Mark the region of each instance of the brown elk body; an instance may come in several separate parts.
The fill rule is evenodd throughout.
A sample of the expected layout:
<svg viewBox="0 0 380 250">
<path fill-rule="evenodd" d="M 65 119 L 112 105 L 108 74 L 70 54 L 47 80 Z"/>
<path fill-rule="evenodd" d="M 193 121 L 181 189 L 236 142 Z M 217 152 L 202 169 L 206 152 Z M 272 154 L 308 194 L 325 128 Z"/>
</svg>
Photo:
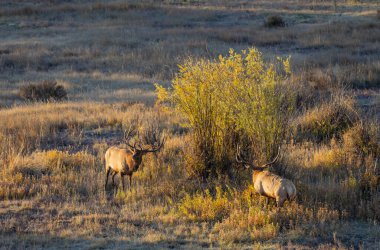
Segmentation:
<svg viewBox="0 0 380 250">
<path fill-rule="evenodd" d="M 128 145 L 129 149 L 120 148 L 115 146 L 110 147 L 105 154 L 105 163 L 106 173 L 105 188 L 107 187 L 109 176 L 112 172 L 112 182 L 114 186 L 115 184 L 114 179 L 117 174 L 119 174 L 122 185 L 123 191 L 125 188 L 124 176 L 128 174 L 129 178 L 130 188 L 132 188 L 132 177 L 133 173 L 137 171 L 142 161 L 144 155 L 150 152 L 154 152 L 158 151 L 162 147 L 164 143 L 164 139 L 160 141 L 157 140 L 157 135 L 154 133 L 146 133 L 144 139 L 150 143 L 150 149 L 144 149 L 141 145 L 141 139 L 139 143 L 135 142 L 133 147 L 129 142 L 131 132 L 131 128 L 125 136 L 126 144 Z"/>
<path fill-rule="evenodd" d="M 253 168 L 252 180 L 254 188 L 259 194 L 266 197 L 275 199 L 278 207 L 282 207 L 286 200 L 291 201 L 295 199 L 296 195 L 296 188 L 292 181 L 281 177 L 266 170 L 267 167 L 273 164 L 277 161 L 279 155 L 279 151 L 274 160 L 260 167 L 256 167 L 251 163 L 244 160 L 243 159 L 240 153 L 240 149 L 238 146 L 237 150 L 237 154 L 236 158 L 237 162 L 245 164 L 246 168 Z M 269 200 L 266 201 L 269 202 Z"/>
</svg>

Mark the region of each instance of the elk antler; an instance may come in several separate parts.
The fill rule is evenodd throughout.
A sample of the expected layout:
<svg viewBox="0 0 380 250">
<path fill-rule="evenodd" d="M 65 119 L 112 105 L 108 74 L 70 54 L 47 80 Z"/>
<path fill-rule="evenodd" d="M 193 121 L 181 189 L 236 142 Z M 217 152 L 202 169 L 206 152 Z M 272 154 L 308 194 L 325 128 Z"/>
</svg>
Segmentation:
<svg viewBox="0 0 380 250">
<path fill-rule="evenodd" d="M 280 153 L 280 147 L 279 145 L 277 155 L 276 156 L 272 161 L 261 166 L 261 168 L 266 168 L 264 167 L 269 166 L 273 164 L 278 160 Z"/>
<path fill-rule="evenodd" d="M 236 160 L 238 163 L 247 165 L 249 168 L 252 164 L 247 161 L 242 157 L 241 152 L 240 146 L 237 143 L 237 147 Z"/>
<path fill-rule="evenodd" d="M 137 131 L 137 139 L 135 139 L 133 145 L 131 145 L 130 141 L 132 136 L 135 132 L 131 125 L 128 130 L 124 132 L 124 138 L 126 143 L 130 148 L 133 152 L 139 151 L 143 151 L 145 153 L 151 152 L 155 152 L 161 149 L 165 142 L 165 137 L 160 136 L 156 129 L 155 130 L 152 126 L 150 129 L 146 130 L 144 134 L 141 139 L 139 131 Z M 144 149 L 143 142 L 145 145 L 145 147 L 148 146 L 148 148 Z"/>
<path fill-rule="evenodd" d="M 127 145 L 128 146 L 129 146 L 132 151 L 135 151 L 136 149 L 136 143 L 135 141 L 133 147 L 129 142 L 131 138 L 131 134 L 135 131 L 132 127 L 132 126 L 131 124 L 128 130 L 128 133 L 125 129 L 124 134 L 124 139 Z"/>
<path fill-rule="evenodd" d="M 155 152 L 161 149 L 164 144 L 166 139 L 165 136 L 160 136 L 157 130 L 152 127 L 146 131 L 144 135 L 144 142 L 150 146 L 152 148 L 145 149 L 142 151 L 147 152 Z"/>
<path fill-rule="evenodd" d="M 263 165 L 259 167 L 253 166 L 255 165 L 247 161 L 243 158 L 241 154 L 241 150 L 239 145 L 237 145 L 237 149 L 236 160 L 238 163 L 245 164 L 246 168 L 252 167 L 253 170 L 262 170 L 266 168 L 266 167 L 271 165 L 275 163 L 278 159 L 280 152 L 280 147 L 278 148 L 278 152 L 275 158 L 270 162 Z"/>
</svg>

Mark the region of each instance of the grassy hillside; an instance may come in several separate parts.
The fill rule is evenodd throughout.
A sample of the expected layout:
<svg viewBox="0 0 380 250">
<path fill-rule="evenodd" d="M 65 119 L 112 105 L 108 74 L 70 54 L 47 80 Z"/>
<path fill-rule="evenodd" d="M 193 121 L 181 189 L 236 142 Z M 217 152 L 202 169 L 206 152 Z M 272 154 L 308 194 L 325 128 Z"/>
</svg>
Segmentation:
<svg viewBox="0 0 380 250">
<path fill-rule="evenodd" d="M 380 245 L 380 173 L 378 160 L 380 152 L 379 102 L 380 60 L 380 19 L 376 1 L 337 1 L 336 8 L 333 1 L 214 1 L 2 1 L 0 11 L 0 144 L 0 248 L 117 248 L 138 249 L 161 248 L 265 248 L 378 249 Z M 157 105 L 154 82 L 169 88 L 178 76 L 178 64 L 217 59 L 219 55 L 227 56 L 231 48 L 238 52 L 256 46 L 268 63 L 277 61 L 276 56 L 290 57 L 292 73 L 289 79 L 295 106 L 288 118 L 280 159 L 270 170 L 293 181 L 297 189 L 297 199 L 279 209 L 254 192 L 250 172 L 231 162 L 228 173 L 220 173 L 205 180 L 197 176 L 197 168 L 205 164 L 194 139 L 195 127 L 187 126 L 188 118 L 172 106 Z M 141 168 L 133 175 L 134 187 L 124 192 L 110 186 L 104 191 L 105 174 L 104 153 L 112 145 L 125 146 L 122 132 L 138 120 L 140 131 L 153 123 L 168 136 L 164 148 L 158 153 L 145 155 Z M 22 86 L 47 81 L 55 81 L 67 91 L 67 101 L 46 103 L 25 101 L 18 93 Z"/>
</svg>

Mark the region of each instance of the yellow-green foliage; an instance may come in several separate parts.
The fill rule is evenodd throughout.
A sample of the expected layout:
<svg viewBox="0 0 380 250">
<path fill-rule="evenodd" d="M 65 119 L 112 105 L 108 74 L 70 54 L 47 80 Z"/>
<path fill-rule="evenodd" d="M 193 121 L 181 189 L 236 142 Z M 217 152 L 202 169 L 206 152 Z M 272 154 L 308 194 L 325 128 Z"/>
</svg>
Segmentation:
<svg viewBox="0 0 380 250">
<path fill-rule="evenodd" d="M 289 91 L 290 84 L 284 82 L 290 74 L 290 65 L 289 58 L 284 60 L 279 58 L 277 63 L 265 63 L 260 52 L 253 47 L 247 51 L 243 50 L 240 54 L 231 49 L 228 56 L 220 56 L 217 61 L 204 60 L 194 61 L 190 59 L 180 66 L 180 71 L 172 83 L 172 89 L 166 90 L 157 84 L 158 102 L 170 101 L 179 112 L 187 118 L 188 125 L 194 133 L 194 141 L 198 148 L 206 166 L 213 166 L 228 165 L 232 159 L 236 142 L 236 135 L 248 139 L 253 146 L 253 152 L 259 159 L 263 161 L 270 157 L 274 148 L 283 135 L 286 123 L 293 106 L 293 98 Z"/>
<path fill-rule="evenodd" d="M 220 220 L 228 215 L 230 208 L 230 202 L 227 196 L 227 193 L 223 191 L 220 187 L 216 187 L 216 193 L 215 197 L 211 195 L 210 190 L 206 190 L 202 193 L 198 193 L 192 196 L 187 193 L 178 206 L 179 212 L 186 217 L 191 220 L 200 221 L 209 221 Z"/>
</svg>

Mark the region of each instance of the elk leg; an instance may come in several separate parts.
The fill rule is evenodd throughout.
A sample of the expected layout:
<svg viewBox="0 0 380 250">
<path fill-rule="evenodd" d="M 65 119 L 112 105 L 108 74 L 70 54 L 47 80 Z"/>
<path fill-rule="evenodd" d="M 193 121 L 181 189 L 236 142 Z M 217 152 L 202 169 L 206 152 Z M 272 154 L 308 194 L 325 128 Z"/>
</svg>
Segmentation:
<svg viewBox="0 0 380 250">
<path fill-rule="evenodd" d="M 129 178 L 130 190 L 132 190 L 132 175 L 129 175 Z"/>
<path fill-rule="evenodd" d="M 115 185 L 115 179 L 114 179 L 117 173 L 118 172 L 114 172 L 112 176 L 112 181 L 114 187 Z"/>
<path fill-rule="evenodd" d="M 277 205 L 277 207 L 282 207 L 284 202 L 285 202 L 285 199 L 276 199 Z"/>
<path fill-rule="evenodd" d="M 106 189 L 108 183 L 108 179 L 110 172 L 111 169 L 109 167 L 106 171 L 106 175 L 105 186 L 105 191 Z"/>
<path fill-rule="evenodd" d="M 122 189 L 124 192 L 125 188 L 125 185 L 123 176 L 120 172 L 120 177 L 122 184 Z"/>
</svg>

